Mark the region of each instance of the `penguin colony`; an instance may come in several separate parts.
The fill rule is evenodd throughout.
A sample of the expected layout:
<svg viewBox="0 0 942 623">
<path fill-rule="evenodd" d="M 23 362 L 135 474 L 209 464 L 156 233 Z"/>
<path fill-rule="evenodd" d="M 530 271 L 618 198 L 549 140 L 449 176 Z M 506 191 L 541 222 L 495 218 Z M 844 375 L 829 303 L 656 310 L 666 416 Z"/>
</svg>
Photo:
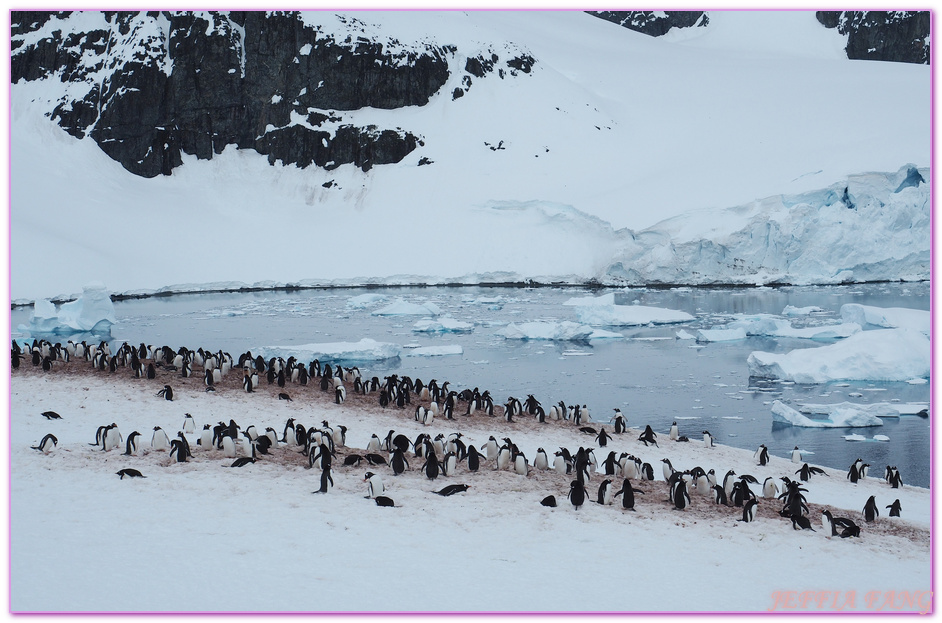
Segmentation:
<svg viewBox="0 0 942 623">
<path fill-rule="evenodd" d="M 632 444 L 636 452 L 660 449 L 658 434 L 647 424 L 641 433 L 629 428 L 625 415 L 617 407 L 609 421 L 613 432 L 587 425 L 593 423 L 586 405 L 566 405 L 563 401 L 546 408 L 531 394 L 523 401 L 513 397 L 498 406 L 487 389 L 452 390 L 448 382 L 428 381 L 395 375 L 365 379 L 358 368 L 314 361 L 307 365 L 293 357 L 264 359 L 247 352 L 235 359 L 226 352 L 123 344 L 113 355 L 107 342 L 54 344 L 36 339 L 28 349 L 12 343 L 12 365 L 14 374 L 26 359 L 46 374 L 85 360 L 94 371 L 115 374 L 122 370 L 136 378 L 164 384 L 153 396 L 173 402 L 173 378 L 200 377 L 205 391 L 217 391 L 234 369 L 241 371 L 241 391 L 254 394 L 264 383 L 283 389 L 291 382 L 301 391 L 326 393 L 331 401 L 342 405 L 347 399 L 347 386 L 362 400 L 374 400 L 383 408 L 402 409 L 426 427 L 437 421 L 482 416 L 513 422 L 529 417 L 537 423 L 569 422 L 594 443 L 605 457 L 599 462 L 595 447 L 536 449 L 532 462 L 510 438 L 492 436 L 479 447 L 466 442 L 461 432 L 418 435 L 414 440 L 391 429 L 382 439 L 375 433 L 364 450 L 346 449 L 346 427 L 323 422 L 308 427 L 289 417 L 280 433 L 269 427 L 261 434 L 253 424 L 244 428 L 234 421 L 203 424 L 195 443 L 197 450 L 234 460 L 230 468 L 244 468 L 278 452 L 298 454 L 309 468 L 319 473 L 313 493 L 328 493 L 333 486 L 333 470 L 358 471 L 364 461 L 371 467 L 362 477 L 367 497 L 379 506 L 395 507 L 395 501 L 386 495 L 388 481 L 410 470 L 419 470 L 429 481 L 487 470 L 504 470 L 526 478 L 533 471 L 560 474 L 568 483 L 540 501 L 543 506 L 557 507 L 557 496 L 564 497 L 576 511 L 587 503 L 613 507 L 618 497 L 621 509 L 633 511 L 640 494 L 644 502 L 683 512 L 696 502 L 727 511 L 741 522 L 757 521 L 757 508 L 768 507 L 767 518 L 781 517 L 795 530 L 814 530 L 803 486 L 813 478 L 827 473 L 806 463 L 776 479 L 768 477 L 761 485 L 755 477 L 729 470 L 719 482 L 716 473 L 697 466 L 679 470 L 666 458 L 660 459 L 663 482 L 657 482 L 653 465 L 628 452 L 603 451 L 611 442 Z M 135 457 L 147 452 L 167 452 L 169 464 L 186 462 L 194 457 L 187 435 L 198 432 L 197 418 L 186 412 L 180 429 L 172 437 L 156 425 L 148 441 L 136 430 L 124 438 L 115 423 L 99 426 L 90 445 L 104 452 L 124 448 L 123 456 Z M 836 517 L 824 508 L 819 522 L 825 537 L 860 537 L 860 527 L 850 518 Z M 868 478 L 868 464 L 859 459 L 849 467 L 847 478 L 853 484 Z M 869 497 L 862 510 L 864 522 L 876 521 L 880 511 L 874 495 Z M 890 489 L 904 486 L 895 466 L 887 466 L 883 478 Z M 59 440 L 50 432 L 33 449 L 49 454 L 55 451 Z M 445 497 L 469 491 L 470 484 L 450 484 L 433 493 Z M 689 442 L 674 422 L 662 443 Z M 754 454 L 759 467 L 773 462 L 764 444 Z M 129 466 L 116 473 L 121 477 L 147 477 Z M 898 498 L 887 507 L 890 517 L 899 517 L 902 509 Z M 703 431 L 703 447 L 706 452 L 716 444 L 708 431 Z M 51 423 L 63 418 L 53 410 L 40 413 Z M 792 464 L 803 462 L 797 446 L 791 453 Z M 293 401 L 287 392 L 277 392 L 277 401 Z M 592 477 L 602 477 L 596 488 Z"/>
</svg>

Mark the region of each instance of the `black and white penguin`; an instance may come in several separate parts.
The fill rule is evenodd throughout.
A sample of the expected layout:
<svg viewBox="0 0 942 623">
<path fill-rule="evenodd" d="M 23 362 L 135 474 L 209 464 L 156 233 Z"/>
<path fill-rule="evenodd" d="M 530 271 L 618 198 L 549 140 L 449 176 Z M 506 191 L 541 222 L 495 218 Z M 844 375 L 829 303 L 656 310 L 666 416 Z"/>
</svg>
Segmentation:
<svg viewBox="0 0 942 623">
<path fill-rule="evenodd" d="M 491 435 L 485 445 L 486 457 L 488 461 L 496 460 L 500 450 L 500 447 L 496 439 Z"/>
<path fill-rule="evenodd" d="M 609 440 L 613 438 L 606 432 L 604 428 L 601 428 L 596 438 L 598 442 L 600 447 L 606 447 Z"/>
<path fill-rule="evenodd" d="M 400 475 L 407 469 L 409 469 L 409 465 L 405 457 L 405 453 L 399 448 L 395 448 L 390 459 L 390 464 L 393 470 L 394 475 Z"/>
<path fill-rule="evenodd" d="M 162 397 L 166 400 L 171 401 L 173 400 L 173 390 L 169 385 L 165 385 L 163 389 L 157 392 L 156 397 Z"/>
<path fill-rule="evenodd" d="M 367 498 L 374 498 L 385 492 L 385 487 L 380 475 L 367 471 L 364 477 L 364 482 L 368 482 L 368 493 Z"/>
<path fill-rule="evenodd" d="M 548 470 L 549 464 L 548 457 L 544 449 L 540 447 L 535 455 L 533 463 L 534 468 L 538 470 L 543 471 Z"/>
<path fill-rule="evenodd" d="M 863 509 L 865 521 L 870 522 L 874 521 L 879 515 L 879 511 L 875 500 L 875 496 L 870 496 L 867 501 Z"/>
<path fill-rule="evenodd" d="M 676 470 L 673 467 L 669 459 L 665 458 L 662 461 L 662 470 L 663 476 L 665 481 L 669 481 Z"/>
<path fill-rule="evenodd" d="M 373 499 L 377 506 L 384 507 L 395 507 L 394 501 L 390 498 L 386 496 L 378 496 Z"/>
<path fill-rule="evenodd" d="M 791 453 L 791 461 L 794 463 L 802 463 L 802 459 L 801 452 L 796 445 Z"/>
<path fill-rule="evenodd" d="M 423 469 L 428 479 L 433 480 L 437 478 L 440 472 L 440 464 L 435 452 L 430 452 L 427 456 Z"/>
<path fill-rule="evenodd" d="M 644 432 L 639 436 L 639 441 L 643 442 L 647 447 L 649 443 L 653 443 L 657 447 L 658 445 L 656 440 L 657 436 L 653 430 L 650 425 L 646 425 Z"/>
<path fill-rule="evenodd" d="M 194 419 L 192 415 L 186 412 L 185 419 L 183 425 L 183 432 L 189 434 L 195 433 L 195 423 Z"/>
<path fill-rule="evenodd" d="M 338 384 L 335 389 L 335 404 L 343 404 L 346 396 L 346 392 L 345 388 L 342 384 Z"/>
<path fill-rule="evenodd" d="M 900 517 L 901 507 L 900 500 L 896 499 L 891 505 L 886 506 L 887 509 L 890 509 L 889 516 L 892 517 Z"/>
<path fill-rule="evenodd" d="M 850 465 L 848 473 L 847 478 L 851 483 L 856 484 L 859 479 L 859 475 L 857 463 L 855 463 Z"/>
<path fill-rule="evenodd" d="M 542 506 L 556 508 L 557 504 L 555 496 L 551 495 L 544 497 L 540 502 Z"/>
<path fill-rule="evenodd" d="M 815 531 L 811 525 L 811 523 L 807 516 L 799 515 L 793 515 L 790 517 L 792 522 L 794 530 L 808 530 Z"/>
<path fill-rule="evenodd" d="M 176 460 L 176 462 L 186 462 L 187 458 L 187 451 L 183 442 L 179 439 L 174 439 L 170 441 L 170 454 L 171 460 Z"/>
<path fill-rule="evenodd" d="M 135 469 L 131 468 L 124 468 L 115 473 L 119 476 L 122 481 L 125 476 L 127 476 L 130 478 L 147 478 L 141 472 Z"/>
<path fill-rule="evenodd" d="M 690 505 L 690 497 L 686 487 L 685 481 L 682 478 L 678 479 L 673 491 L 672 501 L 676 509 L 683 510 Z"/>
<path fill-rule="evenodd" d="M 761 444 L 754 455 L 754 457 L 758 459 L 760 466 L 764 466 L 768 464 L 770 459 L 767 447 L 763 444 Z"/>
<path fill-rule="evenodd" d="M 131 456 L 136 456 L 140 450 L 138 438 L 140 437 L 140 433 L 138 431 L 134 431 L 128 435 L 126 442 L 126 450 L 122 455 Z"/>
<path fill-rule="evenodd" d="M 777 498 L 779 492 L 778 487 L 773 477 L 767 477 L 763 484 L 763 497 L 771 499 Z"/>
<path fill-rule="evenodd" d="M 48 420 L 53 420 L 62 419 L 60 415 L 57 413 L 53 411 L 46 411 L 40 414 Z"/>
<path fill-rule="evenodd" d="M 258 460 L 254 457 L 238 457 L 230 466 L 231 468 L 242 467 L 246 465 L 252 463 L 254 463 Z"/>
<path fill-rule="evenodd" d="M 567 496 L 577 511 L 585 502 L 586 494 L 584 483 L 578 479 L 571 482 L 569 492 Z"/>
<path fill-rule="evenodd" d="M 643 480 L 654 481 L 654 475 L 653 468 L 650 463 L 646 462 L 642 464 L 640 471 L 641 477 Z"/>
<path fill-rule="evenodd" d="M 608 479 L 602 481 L 599 487 L 596 502 L 601 505 L 612 505 L 614 495 L 613 492 L 612 481 Z"/>
<path fill-rule="evenodd" d="M 821 521 L 824 532 L 826 537 L 829 538 L 838 534 L 837 531 L 832 514 L 828 509 L 822 510 Z"/>
<path fill-rule="evenodd" d="M 752 522 L 755 518 L 757 502 L 753 498 L 744 504 L 742 518 L 738 521 L 747 522 Z"/>
<path fill-rule="evenodd" d="M 213 449 L 213 432 L 211 427 L 209 424 L 205 424 L 197 443 L 201 448 L 202 450 L 207 451 Z"/>
<path fill-rule="evenodd" d="M 714 444 L 712 436 L 708 430 L 703 430 L 703 440 L 705 448 L 713 448 Z"/>
<path fill-rule="evenodd" d="M 441 462 L 442 475 L 446 477 L 452 476 L 455 472 L 457 464 L 457 455 L 453 452 L 447 452 Z"/>
<path fill-rule="evenodd" d="M 714 502 L 717 504 L 728 505 L 728 499 L 724 488 L 718 484 L 713 486 L 714 496 Z"/>
<path fill-rule="evenodd" d="M 626 420 L 621 411 L 617 408 L 614 408 L 615 414 L 613 420 L 614 426 L 614 430 L 615 434 L 621 434 L 627 431 L 627 427 Z"/>
<path fill-rule="evenodd" d="M 45 454 L 49 454 L 56 448 L 58 440 L 56 436 L 50 433 L 45 435 L 37 446 L 33 446 L 30 448 L 41 451 Z"/>
<path fill-rule="evenodd" d="M 160 426 L 155 426 L 152 438 L 152 448 L 157 451 L 165 451 L 170 449 L 170 439 Z"/>
<path fill-rule="evenodd" d="M 495 469 L 499 471 L 504 470 L 509 468 L 511 463 L 511 449 L 509 445 L 505 445 L 500 447 L 497 457 L 496 465 Z"/>
<path fill-rule="evenodd" d="M 443 496 L 450 496 L 458 493 L 467 491 L 471 487 L 466 484 L 451 484 L 438 491 L 433 491 L 433 493 Z"/>
<path fill-rule="evenodd" d="M 469 445 L 468 450 L 468 467 L 469 471 L 475 472 L 479 469 L 481 457 L 482 457 L 477 450 L 474 445 Z"/>
<path fill-rule="evenodd" d="M 679 429 L 678 425 L 676 421 L 673 421 L 669 431 L 669 438 L 675 442 L 679 437 Z"/>
<path fill-rule="evenodd" d="M 625 478 L 621 489 L 613 494 L 613 497 L 617 497 L 618 495 L 622 495 L 622 507 L 627 510 L 635 510 L 635 502 L 634 493 L 640 493 L 644 494 L 644 490 L 636 489 L 632 487 L 629 479 Z"/>
<path fill-rule="evenodd" d="M 331 470 L 329 467 L 324 469 L 321 473 L 320 483 L 321 483 L 320 489 L 312 493 L 326 493 L 328 490 L 328 485 L 333 487 L 334 483 L 331 474 Z"/>
</svg>

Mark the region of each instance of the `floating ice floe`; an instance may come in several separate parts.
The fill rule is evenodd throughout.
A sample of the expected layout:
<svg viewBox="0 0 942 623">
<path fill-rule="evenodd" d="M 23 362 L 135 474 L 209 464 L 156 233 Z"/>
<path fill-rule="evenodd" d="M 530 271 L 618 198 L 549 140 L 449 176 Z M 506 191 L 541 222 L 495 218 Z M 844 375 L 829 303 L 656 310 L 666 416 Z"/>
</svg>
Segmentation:
<svg viewBox="0 0 942 623">
<path fill-rule="evenodd" d="M 841 305 L 841 317 L 844 322 L 853 322 L 865 327 L 896 328 L 912 329 L 928 335 L 930 331 L 931 316 L 929 311 L 906 308 L 885 308 L 852 303 Z"/>
<path fill-rule="evenodd" d="M 799 328 L 794 328 L 789 321 L 765 313 L 739 317 L 728 324 L 726 328 L 730 329 L 743 328 L 749 336 L 788 337 L 810 339 L 834 339 L 845 338 L 857 333 L 861 330 L 861 325 L 852 322 Z"/>
<path fill-rule="evenodd" d="M 683 340 L 689 340 L 696 339 L 696 336 L 682 329 L 676 332 L 676 339 Z"/>
<path fill-rule="evenodd" d="M 84 286 L 82 294 L 76 300 L 62 304 L 57 312 L 54 304 L 47 300 L 39 299 L 34 302 L 34 311 L 30 318 L 29 325 L 20 325 L 17 329 L 35 334 L 55 334 L 60 335 L 87 332 L 91 332 L 100 335 L 110 335 L 112 325 L 116 323 L 115 313 L 110 293 L 101 282 L 93 282 Z"/>
<path fill-rule="evenodd" d="M 782 315 L 791 317 L 798 316 L 806 316 L 816 312 L 821 312 L 824 310 L 820 307 L 816 306 L 796 307 L 788 304 L 783 310 Z"/>
<path fill-rule="evenodd" d="M 266 359 L 273 356 L 293 355 L 303 361 L 317 358 L 321 361 L 352 362 L 363 362 L 378 361 L 400 357 L 402 348 L 399 344 L 379 342 L 370 338 L 363 338 L 357 342 L 316 343 L 301 345 L 272 346 L 260 349 L 261 354 Z"/>
<path fill-rule="evenodd" d="M 833 404 L 814 404 L 808 403 L 798 405 L 798 409 L 801 413 L 815 415 L 824 415 L 829 417 L 836 412 L 849 412 L 854 410 L 880 418 L 899 418 L 903 411 L 897 406 L 903 406 L 886 403 L 861 404 L 848 402 L 842 402 Z"/>
<path fill-rule="evenodd" d="M 875 435 L 871 438 L 876 441 L 889 441 L 889 437 L 885 435 Z"/>
<path fill-rule="evenodd" d="M 456 320 L 447 316 L 436 319 L 425 319 L 417 321 L 413 326 L 412 331 L 416 332 L 437 333 L 451 332 L 456 333 L 472 332 L 475 326 L 471 323 Z"/>
<path fill-rule="evenodd" d="M 883 426 L 882 419 L 858 409 L 834 409 L 827 419 L 816 419 L 810 418 L 777 400 L 772 403 L 771 410 L 773 422 L 799 427 L 818 428 L 859 427 Z"/>
<path fill-rule="evenodd" d="M 866 441 L 867 439 L 864 435 L 856 434 L 851 434 L 846 436 L 845 434 L 844 439 L 848 441 L 852 441 L 859 442 Z"/>
<path fill-rule="evenodd" d="M 461 345 L 453 344 L 447 344 L 449 345 L 419 347 L 409 350 L 404 355 L 410 357 L 415 356 L 435 356 L 458 355 L 463 354 L 463 349 Z"/>
<path fill-rule="evenodd" d="M 691 315 L 683 311 L 638 305 L 616 305 L 614 299 L 614 292 L 598 297 L 570 298 L 563 305 L 575 306 L 577 315 L 581 323 L 597 326 L 633 326 L 653 324 L 666 324 L 688 322 L 696 319 Z"/>
<path fill-rule="evenodd" d="M 698 342 L 715 342 L 734 341 L 746 339 L 747 335 L 745 330 L 741 328 L 733 329 L 704 329 L 698 330 L 696 338 Z"/>
<path fill-rule="evenodd" d="M 836 380 L 907 381 L 913 378 L 928 378 L 930 371 L 930 345 L 928 337 L 921 332 L 909 329 L 883 329 L 885 330 L 862 331 L 840 342 L 816 348 L 798 349 L 782 354 L 755 351 L 750 354 L 747 360 L 750 376 L 788 380 L 801 383 L 824 383 Z"/>
<path fill-rule="evenodd" d="M 376 293 L 365 293 L 348 299 L 346 305 L 351 308 L 360 309 L 368 307 L 384 301 L 387 299 L 387 295 Z"/>
<path fill-rule="evenodd" d="M 533 340 L 580 341 L 588 340 L 594 331 L 593 327 L 569 321 L 561 322 L 536 322 L 512 323 L 494 333 L 508 339 Z"/>
<path fill-rule="evenodd" d="M 372 311 L 372 315 L 382 316 L 403 315 L 412 315 L 437 316 L 441 314 L 440 308 L 432 302 L 418 303 L 411 303 L 400 298 L 392 303 L 380 309 Z"/>
</svg>

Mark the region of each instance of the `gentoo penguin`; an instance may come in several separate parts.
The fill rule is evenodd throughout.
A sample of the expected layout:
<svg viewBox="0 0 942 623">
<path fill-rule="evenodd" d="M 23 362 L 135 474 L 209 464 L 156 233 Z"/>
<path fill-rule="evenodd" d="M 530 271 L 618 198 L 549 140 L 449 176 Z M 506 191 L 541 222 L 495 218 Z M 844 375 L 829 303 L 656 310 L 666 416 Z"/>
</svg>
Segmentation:
<svg viewBox="0 0 942 623">
<path fill-rule="evenodd" d="M 481 456 L 473 445 L 469 445 L 468 450 L 468 470 L 474 472 L 478 471 L 480 464 Z"/>
<path fill-rule="evenodd" d="M 326 493 L 328 490 L 328 485 L 333 486 L 334 484 L 331 475 L 331 471 L 329 467 L 322 471 L 320 480 L 321 484 L 320 489 L 312 493 Z"/>
<path fill-rule="evenodd" d="M 423 466 L 423 470 L 428 478 L 431 480 L 437 478 L 440 472 L 440 464 L 435 453 L 430 451 L 426 458 L 425 464 Z"/>
<path fill-rule="evenodd" d="M 759 447 L 754 455 L 754 457 L 758 459 L 760 466 L 766 466 L 769 462 L 769 455 L 767 447 L 763 444 L 759 446 Z"/>
<path fill-rule="evenodd" d="M 165 385 L 163 389 L 159 391 L 156 395 L 158 397 L 162 397 L 168 401 L 173 401 L 173 390 L 169 385 Z"/>
<path fill-rule="evenodd" d="M 603 471 L 606 476 L 615 476 L 620 468 L 620 465 L 613 450 L 608 455 L 602 462 Z"/>
<path fill-rule="evenodd" d="M 138 478 L 147 478 L 142 473 L 135 469 L 131 468 L 124 468 L 115 473 L 123 480 L 124 476 L 127 476 L 131 478 L 137 477 Z"/>
<path fill-rule="evenodd" d="M 443 496 L 450 496 L 458 493 L 467 491 L 471 486 L 464 484 L 451 484 L 438 491 L 433 491 L 433 493 Z"/>
<path fill-rule="evenodd" d="M 835 518 L 835 523 L 840 523 L 842 530 L 840 533 L 840 538 L 856 537 L 860 538 L 860 529 L 854 522 L 849 519 L 843 518 Z"/>
<path fill-rule="evenodd" d="M 60 415 L 57 413 L 53 411 L 46 411 L 40 414 L 48 420 L 61 419 L 62 419 Z"/>
<path fill-rule="evenodd" d="M 703 430 L 703 440 L 705 448 L 710 448 L 714 447 L 713 439 L 711 435 L 708 430 Z"/>
<path fill-rule="evenodd" d="M 646 462 L 642 464 L 640 471 L 642 480 L 654 481 L 654 476 L 653 467 L 648 463 Z"/>
<path fill-rule="evenodd" d="M 625 418 L 622 413 L 618 408 L 614 408 L 615 414 L 613 421 L 614 421 L 614 430 L 615 434 L 621 434 L 627 431 L 627 427 Z"/>
<path fill-rule="evenodd" d="M 374 498 L 384 493 L 385 489 L 381 476 L 367 471 L 363 480 L 368 483 L 368 493 L 367 498 Z"/>
<path fill-rule="evenodd" d="M 457 464 L 457 455 L 453 452 L 447 452 L 441 462 L 442 475 L 446 477 L 452 476 L 455 472 Z"/>
<path fill-rule="evenodd" d="M 838 535 L 833 517 L 829 510 L 825 509 L 822 512 L 821 520 L 823 529 L 827 538 Z"/>
<path fill-rule="evenodd" d="M 335 390 L 335 404 L 341 404 L 345 401 L 345 397 L 346 393 L 345 388 L 342 384 L 338 384 Z"/>
<path fill-rule="evenodd" d="M 152 446 L 155 451 L 165 451 L 170 449 L 170 441 L 166 433 L 162 430 L 160 426 L 154 426 L 154 433 L 152 437 Z"/>
<path fill-rule="evenodd" d="M 239 457 L 229 466 L 233 468 L 242 467 L 250 463 L 254 463 L 258 460 L 254 457 Z"/>
<path fill-rule="evenodd" d="M 746 522 L 750 522 L 754 521 L 755 517 L 757 503 L 755 499 L 751 499 L 744 504 L 742 518 L 738 521 Z"/>
<path fill-rule="evenodd" d="M 191 434 L 195 432 L 195 422 L 192 415 L 186 412 L 185 419 L 183 425 L 183 432 L 186 433 Z"/>
<path fill-rule="evenodd" d="M 213 449 L 213 432 L 211 427 L 209 424 L 205 424 L 200 437 L 196 443 L 201 446 L 202 450 L 207 451 Z"/>
<path fill-rule="evenodd" d="M 690 497 L 683 478 L 679 478 L 674 489 L 672 502 L 677 510 L 684 510 L 690 503 Z"/>
<path fill-rule="evenodd" d="M 500 448 L 496 440 L 493 436 L 490 436 L 488 441 L 485 443 L 486 457 L 488 461 L 495 460 L 499 454 Z"/>
<path fill-rule="evenodd" d="M 657 448 L 658 446 L 656 438 L 657 436 L 653 430 L 650 425 L 647 425 L 643 433 L 639 437 L 639 441 L 643 442 L 647 447 L 649 443 L 653 443 Z"/>
<path fill-rule="evenodd" d="M 371 453 L 367 453 L 364 457 L 370 465 L 378 465 L 387 464 L 387 462 L 383 456 L 379 454 Z"/>
<path fill-rule="evenodd" d="M 517 452 L 513 459 L 513 469 L 516 474 L 526 476 L 529 474 L 529 464 L 523 452 Z"/>
<path fill-rule="evenodd" d="M 803 481 L 809 481 L 814 474 L 825 474 L 824 470 L 820 468 L 810 466 L 806 463 L 799 469 L 795 473 L 799 475 L 799 479 Z"/>
<path fill-rule="evenodd" d="M 369 453 L 375 453 L 381 451 L 381 441 L 376 434 L 372 434 L 371 438 L 367 445 L 366 451 Z"/>
<path fill-rule="evenodd" d="M 136 456 L 140 449 L 138 439 L 140 437 L 140 433 L 137 431 L 133 431 L 128 437 L 126 443 L 126 451 L 122 455 L 132 456 Z"/>
<path fill-rule="evenodd" d="M 611 505 L 614 497 L 613 493 L 612 480 L 606 479 L 600 484 L 596 502 L 601 505 Z"/>
<path fill-rule="evenodd" d="M 538 448 L 538 449 L 533 462 L 534 468 L 538 470 L 543 471 L 547 470 L 549 466 L 548 459 L 547 455 L 544 449 L 542 447 Z"/>
<path fill-rule="evenodd" d="M 796 446 L 791 453 L 791 461 L 794 463 L 802 463 L 802 459 L 801 452 L 798 446 Z"/>
<path fill-rule="evenodd" d="M 779 493 L 778 487 L 773 477 L 767 477 L 763 484 L 763 497 L 772 499 L 777 497 Z"/>
<path fill-rule="evenodd" d="M 405 457 L 405 453 L 397 447 L 393 452 L 390 460 L 390 464 L 393 470 L 394 475 L 401 475 L 406 469 L 410 469 L 408 463 Z"/>
<path fill-rule="evenodd" d="M 554 508 L 557 507 L 556 496 L 550 495 L 541 500 L 541 505 L 546 507 L 550 507 Z"/>
<path fill-rule="evenodd" d="M 674 421 L 670 428 L 669 434 L 669 438 L 674 441 L 678 440 L 679 434 L 679 429 L 676 421 Z"/>
<path fill-rule="evenodd" d="M 718 484 L 713 486 L 714 496 L 714 500 L 716 504 L 728 505 L 728 501 L 726 493 L 724 488 Z"/>
<path fill-rule="evenodd" d="M 495 470 L 501 470 L 508 469 L 511 462 L 511 450 L 508 444 L 501 447 L 497 456 L 497 460 Z"/>
<path fill-rule="evenodd" d="M 56 436 L 50 433 L 45 435 L 37 446 L 33 446 L 30 448 L 41 451 L 45 454 L 50 454 L 57 445 L 57 440 Z"/>
<path fill-rule="evenodd" d="M 662 459 L 662 470 L 665 481 L 669 481 L 671 477 L 674 473 L 676 471 L 671 464 L 670 460 L 666 458 Z"/>
<path fill-rule="evenodd" d="M 806 516 L 800 515 L 792 515 L 791 518 L 794 530 L 808 530 L 815 531 L 811 525 L 810 520 Z"/>
<path fill-rule="evenodd" d="M 174 439 L 170 441 L 170 454 L 171 460 L 176 460 L 176 462 L 186 462 L 187 458 L 187 452 L 183 442 L 179 439 Z"/>
<path fill-rule="evenodd" d="M 900 517 L 901 507 L 900 500 L 896 499 L 891 505 L 886 506 L 886 508 L 890 509 L 889 516 L 892 517 Z"/>
<path fill-rule="evenodd" d="M 584 484 L 582 481 L 577 479 L 572 481 L 570 485 L 570 489 L 567 495 L 573 505 L 577 510 L 585 503 L 586 495 Z"/>
<path fill-rule="evenodd" d="M 629 478 L 624 478 L 622 489 L 614 493 L 612 497 L 617 497 L 618 495 L 622 495 L 622 507 L 627 510 L 635 511 L 635 504 L 634 493 L 640 493 L 644 494 L 644 490 L 636 489 L 632 487 Z"/>
<path fill-rule="evenodd" d="M 386 496 L 378 496 L 373 499 L 377 506 L 384 507 L 395 507 L 394 501 L 390 498 Z"/>
<path fill-rule="evenodd" d="M 870 522 L 874 521 L 879 515 L 879 511 L 875 500 L 875 496 L 870 496 L 867 501 L 863 509 L 865 521 Z"/>
<path fill-rule="evenodd" d="M 235 458 L 237 453 L 236 454 L 236 449 L 235 442 L 232 437 L 226 436 L 221 438 L 223 453 L 226 458 Z"/>
</svg>

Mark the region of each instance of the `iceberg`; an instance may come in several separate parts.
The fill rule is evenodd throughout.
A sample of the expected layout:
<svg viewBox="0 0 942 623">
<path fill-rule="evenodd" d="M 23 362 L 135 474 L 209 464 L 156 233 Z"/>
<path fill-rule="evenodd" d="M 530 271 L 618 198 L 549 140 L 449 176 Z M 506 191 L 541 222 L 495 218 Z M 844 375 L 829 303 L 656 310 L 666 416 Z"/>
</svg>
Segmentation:
<svg viewBox="0 0 942 623">
<path fill-rule="evenodd" d="M 110 293 L 101 282 L 93 282 L 84 286 L 82 294 L 75 300 L 61 305 L 58 312 L 51 301 L 40 299 L 35 302 L 29 325 L 21 325 L 18 329 L 35 334 L 55 334 L 60 335 L 89 332 L 104 336 L 110 335 L 112 325 L 117 323 Z"/>
<path fill-rule="evenodd" d="M 816 306 L 796 307 L 788 304 L 783 310 L 782 315 L 791 317 L 798 316 L 806 316 L 816 312 L 822 312 L 823 308 Z"/>
<path fill-rule="evenodd" d="M 840 342 L 816 348 L 798 349 L 783 354 L 755 351 L 750 354 L 747 360 L 750 376 L 762 378 L 773 378 L 803 383 L 824 383 L 837 380 L 907 381 L 913 378 L 928 378 L 930 373 L 930 339 L 921 332 L 909 329 L 883 329 L 856 333 Z"/>
<path fill-rule="evenodd" d="M 824 415 L 830 418 L 836 412 L 849 412 L 854 410 L 880 418 L 898 418 L 901 414 L 901 410 L 889 403 L 858 404 L 858 403 L 844 402 L 833 404 L 799 404 L 798 409 L 801 413 L 815 415 Z"/>
<path fill-rule="evenodd" d="M 272 346 L 259 349 L 260 354 L 266 359 L 272 356 L 281 356 L 285 353 L 289 353 L 302 360 L 309 360 L 318 359 L 322 362 L 326 361 L 345 362 L 363 362 L 380 361 L 399 357 L 402 350 L 400 345 L 392 343 L 379 342 L 370 338 L 363 338 L 357 342 L 316 343 L 301 345 Z"/>
<path fill-rule="evenodd" d="M 844 323 L 853 322 L 865 327 L 896 328 L 904 328 L 916 330 L 929 336 L 931 317 L 929 311 L 906 308 L 884 308 L 853 303 L 841 305 L 841 316 Z"/>
<path fill-rule="evenodd" d="M 453 344 L 447 344 L 449 345 L 433 346 L 419 347 L 408 350 L 405 354 L 405 356 L 435 356 L 458 355 L 463 354 L 463 349 L 461 345 Z"/>
<path fill-rule="evenodd" d="M 382 316 L 407 315 L 437 316 L 441 314 L 441 310 L 438 306 L 431 302 L 421 303 L 411 303 L 400 298 L 392 303 L 378 310 L 373 311 L 372 315 Z"/>
<path fill-rule="evenodd" d="M 593 305 L 581 306 L 577 308 L 577 315 L 580 323 L 596 326 L 636 326 L 652 324 L 665 324 L 691 322 L 696 318 L 683 311 L 637 305 L 623 306 L 613 305 Z"/>
<path fill-rule="evenodd" d="M 839 339 L 848 337 L 860 331 L 862 326 L 853 322 L 805 327 L 801 328 L 794 328 L 789 321 L 766 314 L 757 314 L 740 317 L 728 324 L 726 329 L 743 328 L 749 336 L 757 336 L 784 337 L 822 340 L 827 339 Z"/>
<path fill-rule="evenodd" d="M 387 296 L 382 294 L 374 293 L 367 293 L 349 298 L 346 303 L 349 308 L 360 309 L 365 308 L 386 300 Z"/>
<path fill-rule="evenodd" d="M 412 332 L 441 333 L 447 332 L 460 333 L 472 332 L 475 326 L 471 323 L 456 320 L 447 316 L 436 319 L 425 319 L 417 321 L 413 326 Z"/>
<path fill-rule="evenodd" d="M 704 329 L 698 330 L 696 340 L 699 342 L 711 342 L 734 341 L 746 339 L 747 335 L 745 330 L 741 328 L 734 328 L 730 329 Z"/>
<path fill-rule="evenodd" d="M 860 409 L 854 408 L 834 408 L 827 419 L 813 419 L 786 405 L 777 399 L 772 405 L 771 410 L 773 422 L 792 426 L 814 428 L 865 427 L 880 426 L 884 425 L 881 419 Z"/>
<path fill-rule="evenodd" d="M 535 340 L 580 341 L 589 340 L 595 330 L 593 327 L 569 321 L 557 322 L 538 322 L 512 323 L 494 333 L 507 339 Z"/>
</svg>

